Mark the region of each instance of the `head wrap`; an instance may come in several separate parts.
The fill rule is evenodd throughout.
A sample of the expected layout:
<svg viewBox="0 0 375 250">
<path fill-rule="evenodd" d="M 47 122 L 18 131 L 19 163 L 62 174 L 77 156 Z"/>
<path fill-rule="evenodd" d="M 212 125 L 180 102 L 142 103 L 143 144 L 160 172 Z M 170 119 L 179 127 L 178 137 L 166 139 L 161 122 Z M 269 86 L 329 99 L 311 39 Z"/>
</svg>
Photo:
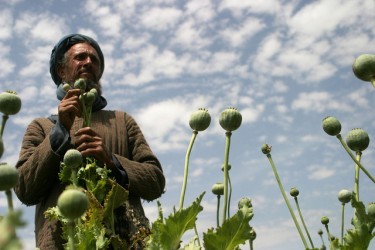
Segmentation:
<svg viewBox="0 0 375 250">
<path fill-rule="evenodd" d="M 61 83 L 62 79 L 58 75 L 57 69 L 59 62 L 63 57 L 65 53 L 69 48 L 78 43 L 87 43 L 91 45 L 96 51 L 99 57 L 100 61 L 101 72 L 98 79 L 100 79 L 103 73 L 104 69 L 104 57 L 102 52 L 98 44 L 95 40 L 90 37 L 80 34 L 71 34 L 62 38 L 54 47 L 51 53 L 50 62 L 50 73 L 53 80 L 57 86 Z"/>
</svg>

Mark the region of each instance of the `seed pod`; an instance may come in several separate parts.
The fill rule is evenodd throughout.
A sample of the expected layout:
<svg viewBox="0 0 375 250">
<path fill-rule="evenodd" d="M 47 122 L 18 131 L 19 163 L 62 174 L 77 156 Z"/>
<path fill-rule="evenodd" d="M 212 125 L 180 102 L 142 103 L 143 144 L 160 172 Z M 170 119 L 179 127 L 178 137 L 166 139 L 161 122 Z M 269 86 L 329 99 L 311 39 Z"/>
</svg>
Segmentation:
<svg viewBox="0 0 375 250">
<path fill-rule="evenodd" d="M 228 171 L 232 170 L 231 169 L 231 164 L 228 164 Z M 222 171 L 224 171 L 224 163 L 221 168 Z"/>
<path fill-rule="evenodd" d="M 1 134 L 0 137 L 0 158 L 1 158 L 4 152 L 4 146 Z"/>
<path fill-rule="evenodd" d="M 86 80 L 82 78 L 79 78 L 79 79 L 75 81 L 74 86 L 74 88 L 79 89 L 83 91 L 85 91 L 86 87 Z"/>
<path fill-rule="evenodd" d="M 63 191 L 63 192 L 59 197 L 57 203 L 58 208 L 62 215 L 71 220 L 77 219 L 78 218 L 82 216 L 87 209 L 88 207 L 88 200 L 85 193 L 76 189 L 70 189 Z"/>
<path fill-rule="evenodd" d="M 342 203 L 344 204 L 350 202 L 350 201 L 352 197 L 352 192 L 346 189 L 343 189 L 339 191 L 338 196 L 338 200 Z"/>
<path fill-rule="evenodd" d="M 250 240 L 254 241 L 255 240 L 257 235 L 256 236 L 256 231 L 252 228 L 250 231 Z"/>
<path fill-rule="evenodd" d="M 92 105 L 94 102 L 96 98 L 96 97 L 95 93 L 94 93 L 90 91 L 91 92 L 87 92 L 83 94 L 84 96 L 84 101 L 86 106 L 92 106 Z"/>
<path fill-rule="evenodd" d="M 203 108 L 199 108 L 198 110 L 191 114 L 191 116 L 189 122 L 190 127 L 195 131 L 202 131 L 206 130 L 209 126 L 211 121 L 211 117 L 207 109 Z"/>
<path fill-rule="evenodd" d="M 360 128 L 355 128 L 350 131 L 349 132 L 346 138 L 346 142 L 349 148 L 352 150 L 356 152 L 363 151 L 368 147 L 370 140 L 368 135 L 367 132 Z"/>
<path fill-rule="evenodd" d="M 65 92 L 68 92 L 71 88 L 70 84 L 66 83 L 64 83 L 63 87 L 62 87 Z"/>
<path fill-rule="evenodd" d="M 222 128 L 227 131 L 230 132 L 235 130 L 239 128 L 242 122 L 242 116 L 240 112 L 236 109 L 233 107 L 229 107 L 220 113 L 219 120 L 219 122 Z"/>
<path fill-rule="evenodd" d="M 324 215 L 321 219 L 321 223 L 324 225 L 327 225 L 329 222 L 329 218 L 325 216 Z"/>
<path fill-rule="evenodd" d="M 271 153 L 271 146 L 270 146 L 267 144 L 263 144 L 261 148 L 261 149 L 264 154 L 268 154 Z"/>
<path fill-rule="evenodd" d="M 318 235 L 321 235 L 319 236 L 323 235 L 323 230 L 319 229 L 318 231 Z"/>
<path fill-rule="evenodd" d="M 212 187 L 212 193 L 216 195 L 223 195 L 224 193 L 224 187 L 223 183 L 215 183 Z"/>
<path fill-rule="evenodd" d="M 362 54 L 356 58 L 352 66 L 353 70 L 354 73 L 357 78 L 361 80 L 370 82 L 374 80 L 375 78 L 375 55 L 371 54 Z"/>
<path fill-rule="evenodd" d="M 74 149 L 69 149 L 65 154 L 63 160 L 64 164 L 68 167 L 72 169 L 76 169 L 77 168 L 83 163 L 83 159 L 82 155 L 78 150 Z"/>
<path fill-rule="evenodd" d="M 335 117 L 329 116 L 325 118 L 324 118 L 322 123 L 323 129 L 327 134 L 333 136 L 337 136 L 341 131 L 341 123 Z"/>
<path fill-rule="evenodd" d="M 296 187 L 292 187 L 294 188 L 291 188 L 290 193 L 291 196 L 293 197 L 297 197 L 299 195 L 299 191 Z"/>
<path fill-rule="evenodd" d="M 13 91 L 6 91 L 0 94 L 0 112 L 4 114 L 5 115 L 12 115 L 16 114 L 20 111 L 21 107 L 21 100 L 17 93 Z"/>
<path fill-rule="evenodd" d="M 251 199 L 244 197 L 243 199 L 242 197 L 238 204 L 238 208 L 240 209 L 244 207 L 250 208 L 251 207 L 252 207 Z"/>
<path fill-rule="evenodd" d="M 0 191 L 4 191 L 12 189 L 17 183 L 18 181 L 18 173 L 17 169 L 10 165 L 6 163 L 1 163 L 0 166 Z"/>
<path fill-rule="evenodd" d="M 370 216 L 374 221 L 375 217 L 375 202 L 371 202 L 367 207 L 367 212 L 368 216 Z"/>
</svg>

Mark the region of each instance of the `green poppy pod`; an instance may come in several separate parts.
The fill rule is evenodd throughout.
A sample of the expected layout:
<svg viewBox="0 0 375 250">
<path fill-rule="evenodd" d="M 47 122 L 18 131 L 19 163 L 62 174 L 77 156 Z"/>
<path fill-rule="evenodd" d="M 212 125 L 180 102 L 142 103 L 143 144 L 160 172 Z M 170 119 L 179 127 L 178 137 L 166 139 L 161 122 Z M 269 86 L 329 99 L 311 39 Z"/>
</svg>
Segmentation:
<svg viewBox="0 0 375 250">
<path fill-rule="evenodd" d="M 212 187 L 212 193 L 216 195 L 223 195 L 224 193 L 224 184 L 222 183 L 215 183 Z"/>
<path fill-rule="evenodd" d="M 341 131 L 341 124 L 338 119 L 334 118 L 336 117 L 329 116 L 325 118 L 324 118 L 322 122 L 322 126 L 324 131 L 329 135 L 333 136 L 337 136 Z"/>
<path fill-rule="evenodd" d="M 227 131 L 230 132 L 235 130 L 239 128 L 242 122 L 242 116 L 241 114 L 237 109 L 233 107 L 229 107 L 220 113 L 219 120 L 219 122 L 222 128 Z"/>
<path fill-rule="evenodd" d="M 351 201 L 352 197 L 352 192 L 346 189 L 343 189 L 339 191 L 338 195 L 338 199 L 341 203 L 345 204 Z"/>
<path fill-rule="evenodd" d="M 4 191 L 12 189 L 17 183 L 18 181 L 18 172 L 16 168 L 6 163 L 1 163 L 0 166 L 0 191 Z"/>
<path fill-rule="evenodd" d="M 247 198 L 248 197 L 243 197 L 243 199 L 242 197 L 238 203 L 238 208 L 240 209 L 244 207 L 250 208 L 251 207 L 252 207 L 251 199 Z"/>
<path fill-rule="evenodd" d="M 257 235 L 255 230 L 252 228 L 250 231 L 250 240 L 254 241 L 255 240 Z"/>
<path fill-rule="evenodd" d="M 191 116 L 189 122 L 190 127 L 195 131 L 202 131 L 206 130 L 209 126 L 211 121 L 211 117 L 207 109 L 203 108 L 199 108 L 198 110 L 191 114 Z"/>
<path fill-rule="evenodd" d="M 368 216 L 370 216 L 374 221 L 375 217 L 375 202 L 371 202 L 367 207 L 367 212 Z"/>
<path fill-rule="evenodd" d="M 69 149 L 65 154 L 63 160 L 64 164 L 68 167 L 72 169 L 76 169 L 76 168 L 80 167 L 83 162 L 83 158 L 81 153 L 78 150 L 74 149 Z"/>
<path fill-rule="evenodd" d="M 87 209 L 88 207 L 88 199 L 85 193 L 79 190 L 75 189 L 67 189 L 62 192 L 58 199 L 57 204 L 58 208 L 62 215 L 66 217 L 68 219 L 73 220 L 78 218 L 82 216 Z"/>
<path fill-rule="evenodd" d="M 375 78 L 375 55 L 371 54 L 362 54 L 356 58 L 352 66 L 353 72 L 356 77 L 361 80 L 369 82 L 373 81 Z"/>
<path fill-rule="evenodd" d="M 77 79 L 74 83 L 74 87 L 75 89 L 79 89 L 83 91 L 85 91 L 86 87 L 86 80 L 82 78 Z"/>
<path fill-rule="evenodd" d="M 329 218 L 327 216 L 323 216 L 321 219 L 321 223 L 324 225 L 327 225 L 329 222 Z"/>
<path fill-rule="evenodd" d="M 6 91 L 2 93 L 0 93 L 0 112 L 4 114 L 5 115 L 12 115 L 16 114 L 20 111 L 22 103 L 20 98 L 15 91 Z"/>
<path fill-rule="evenodd" d="M 290 193 L 291 196 L 293 197 L 297 197 L 299 195 L 299 191 L 296 187 L 292 187 L 294 188 L 291 188 Z"/>
<path fill-rule="evenodd" d="M 370 140 L 368 135 L 367 132 L 360 128 L 355 128 L 350 131 L 349 132 L 346 138 L 346 142 L 349 148 L 352 150 L 356 152 L 363 151 L 368 147 Z"/>
<path fill-rule="evenodd" d="M 62 87 L 65 92 L 68 92 L 71 88 L 70 84 L 66 83 L 64 83 L 63 87 Z"/>
<path fill-rule="evenodd" d="M 271 149 L 272 147 L 267 144 L 263 144 L 261 148 L 261 150 L 264 154 L 268 154 L 271 153 Z"/>
</svg>

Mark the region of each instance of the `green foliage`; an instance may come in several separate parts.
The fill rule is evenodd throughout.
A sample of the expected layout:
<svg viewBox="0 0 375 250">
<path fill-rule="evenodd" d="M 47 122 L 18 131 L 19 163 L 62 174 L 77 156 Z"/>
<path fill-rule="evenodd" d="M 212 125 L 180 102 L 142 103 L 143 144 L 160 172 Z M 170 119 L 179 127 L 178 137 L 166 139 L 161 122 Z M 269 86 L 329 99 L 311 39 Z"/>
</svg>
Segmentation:
<svg viewBox="0 0 375 250">
<path fill-rule="evenodd" d="M 110 244 L 116 249 L 126 249 L 127 243 L 117 235 L 114 228 L 114 210 L 124 203 L 128 198 L 128 191 L 126 190 L 114 180 L 109 177 L 110 170 L 105 167 L 98 166 L 95 159 L 87 158 L 86 165 L 78 170 L 77 176 L 79 185 L 83 187 L 89 202 L 89 208 L 84 215 L 75 224 L 75 236 L 74 240 L 76 249 L 82 250 L 87 249 L 107 249 Z M 48 219 L 61 221 L 63 225 L 63 238 L 68 240 L 68 221 L 61 214 L 56 207 L 47 209 L 45 214 Z M 65 163 L 61 163 L 61 169 L 59 176 L 61 182 L 74 183 L 72 172 L 71 168 L 66 167 Z M 66 244 L 64 249 L 70 249 L 70 245 Z"/>
<path fill-rule="evenodd" d="M 174 212 L 164 221 L 160 212 L 159 217 L 152 225 L 151 234 L 147 243 L 147 250 L 166 250 L 179 249 L 180 245 L 181 239 L 185 232 L 189 230 L 194 228 L 197 219 L 197 215 L 204 209 L 200 204 L 205 193 L 202 193 L 192 204 L 192 205 L 188 207 Z"/>
<path fill-rule="evenodd" d="M 251 207 L 244 206 L 238 210 L 236 214 L 224 222 L 222 226 L 215 231 L 214 229 L 209 229 L 207 233 L 205 233 L 203 237 L 204 241 L 204 245 L 206 250 L 230 250 L 238 248 L 240 244 L 245 244 L 246 241 L 251 239 L 251 228 L 249 223 L 253 216 L 253 208 Z"/>
</svg>

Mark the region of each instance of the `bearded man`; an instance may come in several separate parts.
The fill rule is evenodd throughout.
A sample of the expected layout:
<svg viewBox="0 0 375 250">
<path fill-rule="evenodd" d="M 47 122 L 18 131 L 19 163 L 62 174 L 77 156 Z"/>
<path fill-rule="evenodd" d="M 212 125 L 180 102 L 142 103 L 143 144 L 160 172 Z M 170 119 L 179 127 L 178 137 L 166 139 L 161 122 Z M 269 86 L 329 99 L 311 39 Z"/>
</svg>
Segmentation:
<svg viewBox="0 0 375 250">
<path fill-rule="evenodd" d="M 93 39 L 87 36 L 79 34 L 71 34 L 62 38 L 52 50 L 50 61 L 50 74 L 57 87 L 57 96 L 60 101 L 58 105 L 58 114 L 45 118 L 36 118 L 28 126 L 23 139 L 22 146 L 16 167 L 19 172 L 19 181 L 15 189 L 17 195 L 21 202 L 29 206 L 36 205 L 35 216 L 35 226 L 36 246 L 42 250 L 47 249 L 63 249 L 64 241 L 61 237 L 62 231 L 60 222 L 47 220 L 43 214 L 48 208 L 56 206 L 58 197 L 66 187 L 58 178 L 61 162 L 66 151 L 73 148 L 77 149 L 85 157 L 94 157 L 99 164 L 105 164 L 111 171 L 112 176 L 118 183 L 129 191 L 129 199 L 115 213 L 115 228 L 118 235 L 129 242 L 134 234 L 141 230 L 149 229 L 149 222 L 146 217 L 141 203 L 141 199 L 150 201 L 160 197 L 165 187 L 165 179 L 160 163 L 151 150 L 135 120 L 125 112 L 104 110 L 107 104 L 106 100 L 103 96 L 100 82 L 104 69 L 104 56 L 97 42 Z M 62 87 L 64 83 L 73 84 L 78 78 L 83 78 L 87 82 L 86 91 L 95 88 L 99 94 L 94 103 L 92 109 L 91 122 L 89 127 L 82 127 L 82 110 L 79 99 L 80 89 L 72 89 L 65 93 Z M 140 242 L 138 248 L 142 247 Z"/>
</svg>

